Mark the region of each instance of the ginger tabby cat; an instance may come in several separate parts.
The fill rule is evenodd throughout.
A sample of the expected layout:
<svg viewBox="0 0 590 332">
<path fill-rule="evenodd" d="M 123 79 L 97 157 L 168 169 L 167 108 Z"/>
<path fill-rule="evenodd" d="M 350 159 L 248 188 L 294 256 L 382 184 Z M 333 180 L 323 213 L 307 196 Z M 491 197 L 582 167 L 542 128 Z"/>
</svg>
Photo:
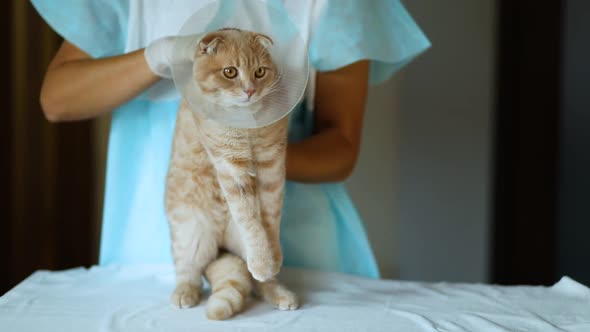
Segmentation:
<svg viewBox="0 0 590 332">
<path fill-rule="evenodd" d="M 206 311 L 209 319 L 226 319 L 241 311 L 253 287 L 265 299 L 280 309 L 295 309 L 299 306 L 296 296 L 275 279 L 282 263 L 279 234 L 285 177 L 285 163 L 288 119 L 284 118 L 271 125 L 255 129 L 238 129 L 227 127 L 190 110 L 186 101 L 182 101 L 177 117 L 171 159 L 167 178 L 165 203 L 171 235 L 177 285 L 172 297 L 173 304 L 182 308 L 194 306 L 199 302 L 202 274 L 207 278 L 212 288 L 212 294 L 208 301 Z M 273 42 L 268 36 L 236 29 L 223 29 L 208 34 L 201 39 L 194 58 L 194 77 L 202 93 L 202 107 L 218 107 L 264 111 L 264 96 L 277 90 L 280 74 L 268 51 Z"/>
</svg>

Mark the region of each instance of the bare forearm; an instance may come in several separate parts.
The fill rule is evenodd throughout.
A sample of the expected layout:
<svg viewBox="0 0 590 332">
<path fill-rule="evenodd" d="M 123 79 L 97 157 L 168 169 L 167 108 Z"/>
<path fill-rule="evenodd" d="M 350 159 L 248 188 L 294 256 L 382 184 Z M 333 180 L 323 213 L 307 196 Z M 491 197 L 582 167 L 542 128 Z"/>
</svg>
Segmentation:
<svg viewBox="0 0 590 332">
<path fill-rule="evenodd" d="M 144 59 L 143 50 L 139 50 L 128 54 L 102 59 L 80 59 L 52 65 L 49 69 L 44 82 L 41 94 L 41 102 L 45 113 L 48 119 L 54 121 L 66 121 L 86 119 L 94 117 L 110 111 L 131 99 L 156 82 L 159 78 L 151 72 Z"/>
<path fill-rule="evenodd" d="M 349 176 L 353 169 L 356 162 L 358 149 L 349 144 L 342 134 L 337 129 L 327 129 L 303 141 L 289 145 L 287 151 L 287 178 L 293 181 L 309 183 L 336 182 L 343 181 Z"/>
</svg>

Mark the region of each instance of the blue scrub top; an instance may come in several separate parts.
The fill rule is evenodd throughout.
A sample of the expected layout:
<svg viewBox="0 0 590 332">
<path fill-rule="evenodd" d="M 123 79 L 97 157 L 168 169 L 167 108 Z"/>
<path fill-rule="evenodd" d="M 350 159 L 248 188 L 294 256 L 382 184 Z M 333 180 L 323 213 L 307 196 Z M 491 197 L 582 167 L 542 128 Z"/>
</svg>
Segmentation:
<svg viewBox="0 0 590 332">
<path fill-rule="evenodd" d="M 151 101 L 140 96 L 114 111 L 110 131 L 100 256 L 100 264 L 157 263 L 172 263 L 169 234 L 164 207 L 165 180 L 170 154 L 178 101 Z M 346 1 L 328 0 L 327 4 L 314 31 L 310 45 L 310 62 L 317 71 L 334 70 L 360 60 L 371 60 L 370 79 L 371 84 L 382 82 L 431 45 L 399 0 Z M 379 272 L 362 222 L 343 185 L 339 183 L 321 184 L 286 183 L 281 236 L 285 265 L 321 269 L 378 278 Z M 124 53 L 129 13 L 129 2 L 120 0 L 32 0 L 33 4 L 46 21 L 64 38 L 95 58 L 117 55 Z M 290 116 L 289 141 L 298 141 L 312 135 L 313 115 L 302 102 Z"/>
</svg>

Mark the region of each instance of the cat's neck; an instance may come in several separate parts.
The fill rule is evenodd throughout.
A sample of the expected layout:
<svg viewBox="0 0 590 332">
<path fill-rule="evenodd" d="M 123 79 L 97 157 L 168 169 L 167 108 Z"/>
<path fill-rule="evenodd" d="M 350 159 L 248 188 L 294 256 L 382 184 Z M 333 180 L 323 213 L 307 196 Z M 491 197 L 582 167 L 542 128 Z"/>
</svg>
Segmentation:
<svg viewBox="0 0 590 332">
<path fill-rule="evenodd" d="M 207 118 L 230 125 L 237 122 L 247 123 L 255 118 L 256 113 L 263 111 L 264 107 L 265 107 L 263 99 L 246 106 L 230 105 L 222 105 L 209 101 L 204 98 L 199 98 L 198 109 L 192 110 L 199 112 Z"/>
</svg>

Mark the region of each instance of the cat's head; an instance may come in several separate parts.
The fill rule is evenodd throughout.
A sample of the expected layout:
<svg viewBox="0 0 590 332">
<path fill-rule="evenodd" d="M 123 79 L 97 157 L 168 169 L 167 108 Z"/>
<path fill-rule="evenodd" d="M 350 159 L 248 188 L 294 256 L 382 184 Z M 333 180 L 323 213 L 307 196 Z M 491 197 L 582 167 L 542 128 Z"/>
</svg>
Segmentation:
<svg viewBox="0 0 590 332">
<path fill-rule="evenodd" d="M 201 39 L 195 57 L 194 76 L 202 92 L 203 97 L 214 103 L 226 106 L 248 106 L 258 101 L 263 97 L 277 88 L 280 74 L 276 65 L 271 57 L 269 50 L 273 42 L 267 35 L 236 29 L 223 29 L 208 34 Z"/>
</svg>

